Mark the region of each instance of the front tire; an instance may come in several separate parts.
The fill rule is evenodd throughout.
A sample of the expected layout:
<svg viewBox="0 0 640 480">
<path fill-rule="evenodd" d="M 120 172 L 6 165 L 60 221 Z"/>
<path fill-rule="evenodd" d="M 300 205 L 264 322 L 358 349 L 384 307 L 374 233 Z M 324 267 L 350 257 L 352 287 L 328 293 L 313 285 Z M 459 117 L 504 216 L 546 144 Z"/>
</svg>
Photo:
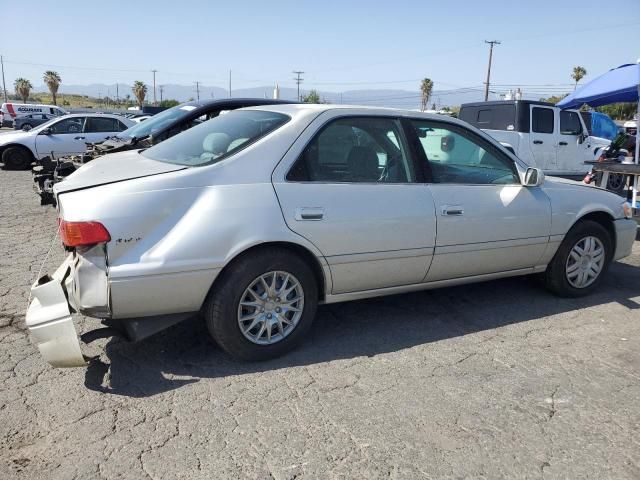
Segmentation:
<svg viewBox="0 0 640 480">
<path fill-rule="evenodd" d="M 303 259 L 287 250 L 273 248 L 264 249 L 241 257 L 228 266 L 217 281 L 208 297 L 203 310 L 205 320 L 210 334 L 214 340 L 225 352 L 238 359 L 249 361 L 265 360 L 283 355 L 297 346 L 310 328 L 315 316 L 318 296 L 318 286 L 312 269 Z"/>
<path fill-rule="evenodd" d="M 29 150 L 24 147 L 14 146 L 6 149 L 2 155 L 2 160 L 6 168 L 11 169 L 25 169 L 29 167 L 33 159 L 33 156 Z"/>
<path fill-rule="evenodd" d="M 32 129 L 33 128 L 31 124 L 25 123 L 27 124 L 23 124 L 22 129 L 24 131 L 28 131 Z"/>
<path fill-rule="evenodd" d="M 543 279 L 546 287 L 555 294 L 566 297 L 578 297 L 587 295 L 597 288 L 606 272 L 613 256 L 613 245 L 611 237 L 605 228 L 599 223 L 589 220 L 584 220 L 575 225 L 567 234 L 544 274 Z"/>
</svg>

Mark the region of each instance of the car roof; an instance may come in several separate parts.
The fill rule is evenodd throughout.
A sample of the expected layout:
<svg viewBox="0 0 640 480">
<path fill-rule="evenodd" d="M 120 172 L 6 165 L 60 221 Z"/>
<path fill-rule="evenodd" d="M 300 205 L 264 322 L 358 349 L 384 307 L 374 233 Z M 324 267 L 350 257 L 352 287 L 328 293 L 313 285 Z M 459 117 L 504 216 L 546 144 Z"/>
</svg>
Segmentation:
<svg viewBox="0 0 640 480">
<path fill-rule="evenodd" d="M 523 104 L 530 104 L 543 106 L 550 107 L 554 107 L 555 105 L 551 103 L 543 101 L 520 99 L 522 100 L 502 100 L 479 102 L 473 102 L 463 103 L 460 108 L 467 107 L 486 106 L 507 105 L 513 105 L 517 103 Z"/>
<path fill-rule="evenodd" d="M 222 109 L 229 108 L 233 109 L 240 108 L 244 106 L 255 105 L 264 105 L 285 104 L 298 103 L 300 102 L 277 99 L 253 98 L 229 98 L 225 99 L 206 99 L 191 101 L 180 104 L 180 106 L 188 106 L 213 108 L 214 107 Z"/>
<path fill-rule="evenodd" d="M 62 116 L 58 117 L 61 119 L 75 118 L 82 117 L 106 117 L 111 118 L 122 119 L 123 117 L 121 115 L 105 113 L 96 113 L 86 112 L 88 113 L 83 113 L 69 114 Z"/>
<path fill-rule="evenodd" d="M 359 115 L 365 115 L 369 114 L 373 115 L 407 117 L 429 120 L 448 121 L 452 123 L 465 123 L 448 115 L 442 115 L 411 110 L 373 106 L 349 105 L 337 104 L 309 104 L 299 103 L 297 104 L 284 104 L 270 105 L 268 109 L 261 106 L 257 106 L 246 108 L 250 110 L 267 110 L 285 114 L 294 117 L 316 113 L 319 114 L 331 110 L 357 113 Z"/>
</svg>

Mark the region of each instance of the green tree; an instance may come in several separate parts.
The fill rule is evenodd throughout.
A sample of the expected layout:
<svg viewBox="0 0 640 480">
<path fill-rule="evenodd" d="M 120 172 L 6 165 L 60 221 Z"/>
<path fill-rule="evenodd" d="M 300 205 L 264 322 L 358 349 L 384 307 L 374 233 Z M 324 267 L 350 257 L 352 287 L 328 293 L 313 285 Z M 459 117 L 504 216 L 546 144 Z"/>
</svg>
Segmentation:
<svg viewBox="0 0 640 480">
<path fill-rule="evenodd" d="M 569 94 L 564 94 L 562 95 L 553 95 L 547 98 L 540 98 L 540 101 L 546 102 L 548 103 L 555 104 L 557 103 L 567 96 Z"/>
<path fill-rule="evenodd" d="M 170 108 L 179 105 L 180 102 L 176 101 L 178 100 L 170 99 L 165 99 L 159 103 L 159 106 L 161 107 Z"/>
<path fill-rule="evenodd" d="M 318 92 L 315 89 L 311 89 L 307 94 L 302 96 L 301 98 L 302 102 L 307 103 L 317 104 L 321 103 L 320 96 Z"/>
<path fill-rule="evenodd" d="M 574 89 L 575 90 L 579 81 L 587 75 L 587 72 L 585 68 L 581 66 L 578 66 L 574 67 L 572 72 L 571 77 L 575 82 Z"/>
<path fill-rule="evenodd" d="M 14 87 L 16 94 L 22 99 L 25 104 L 29 97 L 30 92 L 33 87 L 30 81 L 24 78 L 20 77 L 14 81 Z"/>
<path fill-rule="evenodd" d="M 633 119 L 634 115 L 637 111 L 637 103 L 616 103 L 614 104 L 606 105 L 596 108 L 596 111 L 606 114 L 612 118 L 618 120 L 629 120 Z"/>
<path fill-rule="evenodd" d="M 61 83 L 61 77 L 57 72 L 53 71 L 46 71 L 43 75 L 43 80 L 47 86 L 52 96 L 52 101 L 54 105 L 57 105 L 57 94 L 59 87 Z"/>
<path fill-rule="evenodd" d="M 144 102 L 148 89 L 146 85 L 141 81 L 135 81 L 132 88 L 132 92 L 136 98 L 138 103 L 139 108 L 142 109 Z"/>
<path fill-rule="evenodd" d="M 431 96 L 433 89 L 434 84 L 432 80 L 428 78 L 424 78 L 420 84 L 421 98 L 421 111 L 427 110 L 428 102 Z"/>
</svg>

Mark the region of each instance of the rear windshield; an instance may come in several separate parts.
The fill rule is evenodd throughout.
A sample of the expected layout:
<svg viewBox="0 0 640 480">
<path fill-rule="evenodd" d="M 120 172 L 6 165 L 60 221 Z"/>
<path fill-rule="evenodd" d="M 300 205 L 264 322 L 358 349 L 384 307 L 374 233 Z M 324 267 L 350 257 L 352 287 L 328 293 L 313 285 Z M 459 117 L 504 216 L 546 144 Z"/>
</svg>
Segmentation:
<svg viewBox="0 0 640 480">
<path fill-rule="evenodd" d="M 273 112 L 253 110 L 232 111 L 212 119 L 171 138 L 144 151 L 141 155 L 154 160 L 182 165 L 195 166 L 214 163 L 227 157 L 283 125 L 289 120 L 288 116 Z"/>
<path fill-rule="evenodd" d="M 165 127 L 190 114 L 196 107 L 188 105 L 180 105 L 163 111 L 140 123 L 138 123 L 119 134 L 118 137 L 123 138 L 133 138 L 142 139 L 161 130 Z"/>
<path fill-rule="evenodd" d="M 466 106 L 461 109 L 459 116 L 460 119 L 469 123 L 481 129 L 496 130 L 514 130 L 516 121 L 516 110 L 514 104 L 505 104 L 503 105 L 471 106 Z"/>
</svg>

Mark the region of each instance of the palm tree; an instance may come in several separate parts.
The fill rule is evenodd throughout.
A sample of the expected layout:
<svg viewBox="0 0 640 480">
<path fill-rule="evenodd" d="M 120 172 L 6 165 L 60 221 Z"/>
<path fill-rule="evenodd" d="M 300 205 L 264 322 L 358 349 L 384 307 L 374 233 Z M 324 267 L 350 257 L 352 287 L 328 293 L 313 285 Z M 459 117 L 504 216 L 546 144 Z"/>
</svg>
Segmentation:
<svg viewBox="0 0 640 480">
<path fill-rule="evenodd" d="M 424 78 L 421 83 L 420 87 L 421 93 L 421 111 L 426 111 L 429 99 L 431 96 L 433 88 L 433 81 L 428 78 Z"/>
<path fill-rule="evenodd" d="M 33 87 L 30 81 L 24 78 L 20 77 L 14 81 L 14 88 L 17 95 L 22 98 L 24 103 L 26 103 L 29 97 L 30 91 Z"/>
<path fill-rule="evenodd" d="M 147 92 L 147 86 L 143 82 L 139 81 L 135 81 L 133 86 L 132 91 L 138 102 L 139 109 L 142 109 L 143 105 Z"/>
<path fill-rule="evenodd" d="M 578 66 L 574 67 L 572 72 L 571 77 L 575 82 L 574 90 L 575 90 L 579 81 L 587 75 L 587 72 L 585 68 L 581 66 Z"/>
<path fill-rule="evenodd" d="M 61 81 L 61 77 L 57 72 L 53 71 L 46 71 L 43 75 L 43 80 L 47 86 L 52 96 L 53 105 L 57 105 L 57 94 Z"/>
</svg>

